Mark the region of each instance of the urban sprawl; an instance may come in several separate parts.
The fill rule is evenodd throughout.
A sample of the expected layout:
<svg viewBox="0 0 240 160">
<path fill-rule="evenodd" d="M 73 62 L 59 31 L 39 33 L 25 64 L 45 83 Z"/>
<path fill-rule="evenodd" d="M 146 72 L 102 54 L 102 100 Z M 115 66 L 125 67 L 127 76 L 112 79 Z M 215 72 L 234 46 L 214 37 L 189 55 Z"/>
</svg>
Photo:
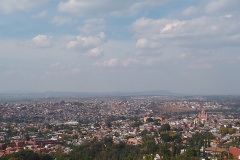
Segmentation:
<svg viewBox="0 0 240 160">
<path fill-rule="evenodd" d="M 112 150 L 107 145 L 114 147 L 121 144 L 125 147 L 138 147 L 140 152 L 135 155 L 125 154 L 125 159 L 152 159 L 156 160 L 165 159 L 184 159 L 184 155 L 190 159 L 227 159 L 240 159 L 240 96 L 134 96 L 130 97 L 96 98 L 54 98 L 4 101 L 0 102 L 0 159 L 17 153 L 22 151 L 31 150 L 31 153 L 44 154 L 50 155 L 56 159 L 74 156 L 74 150 L 78 149 L 82 146 L 89 144 L 102 144 L 99 152 L 95 152 L 87 158 L 82 152 L 75 151 L 75 159 L 101 159 L 101 155 L 106 158 L 106 154 Z M 112 159 L 123 159 L 120 155 L 114 154 Z M 58 157 L 57 153 L 62 155 Z"/>
</svg>

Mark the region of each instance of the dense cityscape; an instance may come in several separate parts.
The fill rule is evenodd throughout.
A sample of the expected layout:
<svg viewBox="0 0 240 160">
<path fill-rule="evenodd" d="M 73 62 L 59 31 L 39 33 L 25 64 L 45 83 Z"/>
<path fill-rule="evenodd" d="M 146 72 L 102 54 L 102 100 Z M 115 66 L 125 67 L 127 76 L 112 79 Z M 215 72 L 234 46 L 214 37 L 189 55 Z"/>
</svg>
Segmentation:
<svg viewBox="0 0 240 160">
<path fill-rule="evenodd" d="M 20 159 L 34 159 L 50 159 L 63 160 L 67 159 L 71 160 L 84 159 L 113 159 L 136 160 L 140 159 L 169 160 L 221 159 L 225 160 L 236 159 L 240 158 L 240 96 L 165 96 L 135 96 L 96 98 L 40 98 L 21 100 L 1 101 L 0 106 L 0 160 L 7 160 L 11 158 Z"/>
</svg>

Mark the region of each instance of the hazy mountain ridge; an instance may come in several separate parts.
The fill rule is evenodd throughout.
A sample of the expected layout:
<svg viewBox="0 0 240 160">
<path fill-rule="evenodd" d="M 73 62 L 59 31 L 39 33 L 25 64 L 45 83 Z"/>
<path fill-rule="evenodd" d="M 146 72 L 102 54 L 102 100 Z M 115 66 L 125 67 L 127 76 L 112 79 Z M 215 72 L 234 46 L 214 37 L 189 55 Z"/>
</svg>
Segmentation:
<svg viewBox="0 0 240 160">
<path fill-rule="evenodd" d="M 15 93 L 0 93 L 0 98 L 3 99 L 23 99 L 42 98 L 78 98 L 97 97 L 108 97 L 127 96 L 151 96 L 170 95 L 175 95 L 175 94 L 169 91 L 152 91 L 134 92 L 61 92 L 49 91 L 47 92 L 43 92 L 39 93 L 35 92 L 27 92 L 19 93 L 21 92 Z"/>
</svg>

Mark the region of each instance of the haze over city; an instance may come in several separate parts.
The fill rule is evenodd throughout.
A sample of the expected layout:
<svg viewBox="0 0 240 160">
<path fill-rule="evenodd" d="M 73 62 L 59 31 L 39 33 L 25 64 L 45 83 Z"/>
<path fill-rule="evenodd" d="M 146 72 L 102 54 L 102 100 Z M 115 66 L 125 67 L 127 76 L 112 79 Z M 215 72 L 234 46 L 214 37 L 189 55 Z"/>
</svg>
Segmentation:
<svg viewBox="0 0 240 160">
<path fill-rule="evenodd" d="M 44 0 L 39 1 L 29 0 L 1 0 L 0 5 L 0 93 L 21 91 L 28 92 L 62 91 L 85 92 L 110 92 L 115 91 L 128 92 L 166 90 L 175 93 L 212 95 L 210 94 L 240 94 L 240 76 L 239 72 L 240 66 L 240 14 L 239 9 L 240 1 L 230 0 L 217 0 L 211 1 L 207 0 L 195 1 L 185 0 L 181 1 L 165 0 L 134 0 L 130 1 L 94 0 L 60 0 L 56 1 Z"/>
</svg>

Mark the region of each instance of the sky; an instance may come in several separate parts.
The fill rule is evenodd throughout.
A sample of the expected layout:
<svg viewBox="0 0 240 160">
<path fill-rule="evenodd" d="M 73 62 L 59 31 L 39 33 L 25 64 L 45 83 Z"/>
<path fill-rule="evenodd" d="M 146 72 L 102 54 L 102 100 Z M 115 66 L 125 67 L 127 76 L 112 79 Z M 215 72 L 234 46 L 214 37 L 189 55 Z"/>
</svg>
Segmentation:
<svg viewBox="0 0 240 160">
<path fill-rule="evenodd" d="M 174 93 L 211 95 L 215 94 L 222 95 L 227 94 L 240 95 L 240 1 L 236 0 L 142 0 L 123 0 L 119 1 L 107 0 L 43 0 L 39 1 L 31 0 L 1 0 L 0 5 L 0 92 L 15 92 L 19 91 L 30 92 L 60 91 L 67 92 L 112 92 L 116 91 L 123 92 L 150 91 L 166 90 Z"/>
</svg>

